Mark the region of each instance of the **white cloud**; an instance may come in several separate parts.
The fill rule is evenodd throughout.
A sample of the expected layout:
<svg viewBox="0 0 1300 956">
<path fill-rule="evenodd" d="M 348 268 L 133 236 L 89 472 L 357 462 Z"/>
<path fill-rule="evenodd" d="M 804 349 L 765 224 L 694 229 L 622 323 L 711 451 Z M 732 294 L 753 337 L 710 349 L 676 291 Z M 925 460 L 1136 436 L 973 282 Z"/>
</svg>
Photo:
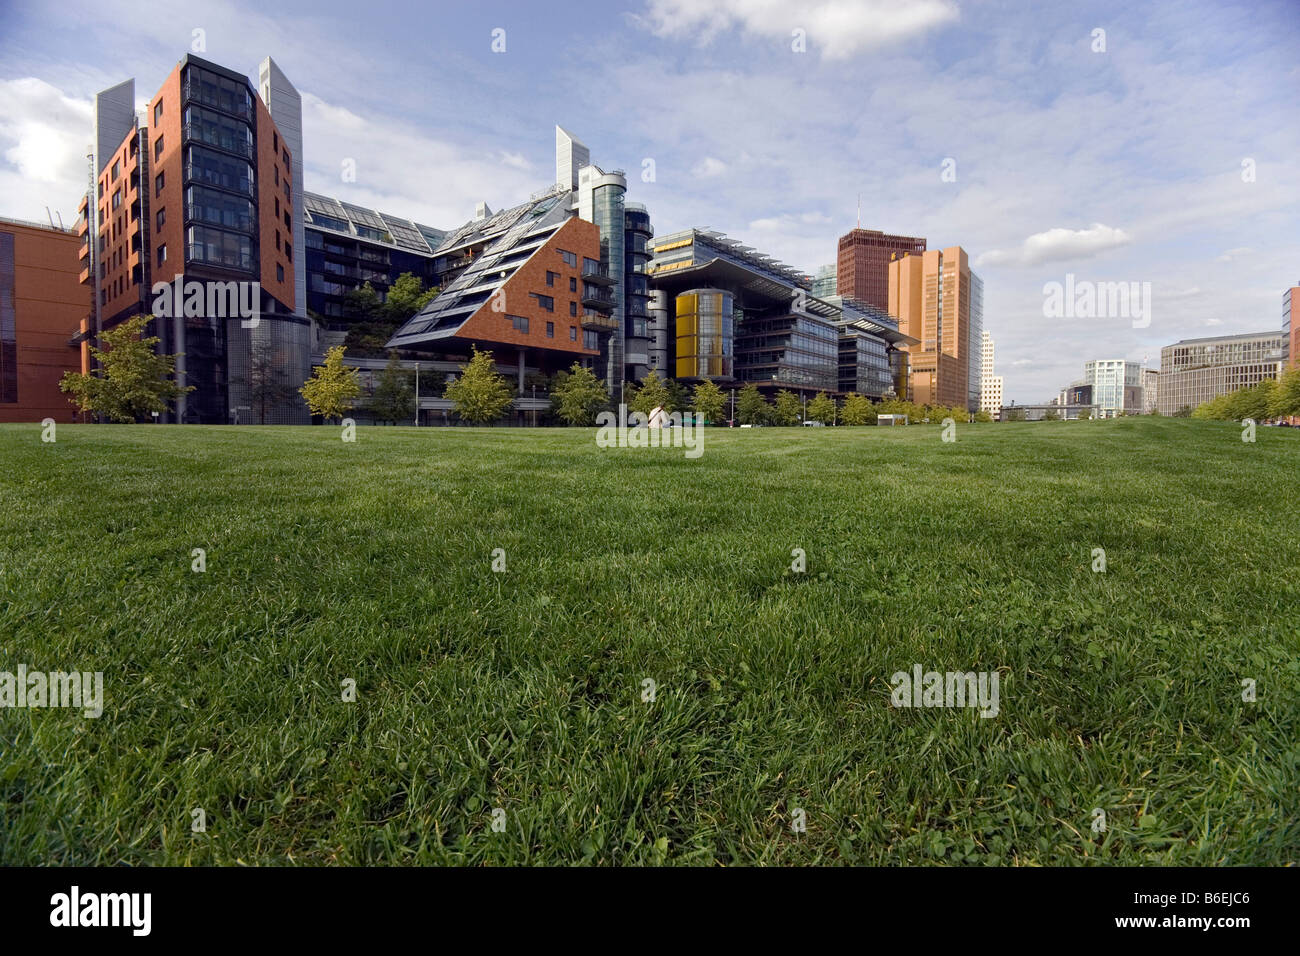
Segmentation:
<svg viewBox="0 0 1300 956">
<path fill-rule="evenodd" d="M 502 163 L 513 168 L 524 170 L 528 170 L 531 164 L 521 152 L 500 151 L 500 159 Z"/>
<path fill-rule="evenodd" d="M 634 17 L 657 36 L 668 38 L 693 38 L 706 45 L 725 32 L 736 29 L 750 35 L 792 44 L 795 30 L 805 30 L 809 49 L 819 51 L 825 60 L 845 59 L 860 51 L 877 49 L 918 36 L 958 19 L 960 13 L 954 0 L 914 0 L 905 4 L 886 0 L 819 0 L 796 7 L 785 0 L 648 0 L 645 16 Z"/>
<path fill-rule="evenodd" d="M 978 257 L 975 265 L 1014 265 L 1031 266 L 1048 262 L 1091 258 L 1104 252 L 1130 243 L 1133 239 L 1123 230 L 1095 222 L 1091 227 L 1079 230 L 1055 228 L 1029 236 L 1017 250 L 993 250 Z"/>
<path fill-rule="evenodd" d="M 421 127 L 380 112 L 367 112 L 364 117 L 307 92 L 303 94 L 304 141 L 307 145 L 305 173 L 306 189 L 441 228 L 453 228 L 472 218 L 475 204 L 485 200 L 493 210 L 519 203 L 547 183 L 529 172 L 533 166 L 522 153 L 500 149 L 498 143 L 486 138 L 481 142 L 455 142 L 426 136 Z M 346 168 L 350 178 L 341 175 Z"/>
<path fill-rule="evenodd" d="M 727 165 L 722 161 L 710 156 L 706 156 L 692 168 L 691 172 L 693 176 L 700 178 L 708 178 L 720 175 L 727 170 Z"/>
<path fill-rule="evenodd" d="M 1242 257 L 1248 255 L 1253 251 L 1248 247 L 1237 247 L 1227 250 L 1216 258 L 1220 262 L 1230 262 Z"/>
<path fill-rule="evenodd" d="M 45 81 L 33 78 L 0 81 L 0 155 L 5 160 L 0 166 L 0 194 L 5 196 L 5 214 L 40 221 L 46 220 L 45 207 L 62 212 L 66 225 L 73 222 L 76 204 L 87 189 L 88 165 L 86 158 L 91 138 L 91 102 L 71 97 Z"/>
</svg>

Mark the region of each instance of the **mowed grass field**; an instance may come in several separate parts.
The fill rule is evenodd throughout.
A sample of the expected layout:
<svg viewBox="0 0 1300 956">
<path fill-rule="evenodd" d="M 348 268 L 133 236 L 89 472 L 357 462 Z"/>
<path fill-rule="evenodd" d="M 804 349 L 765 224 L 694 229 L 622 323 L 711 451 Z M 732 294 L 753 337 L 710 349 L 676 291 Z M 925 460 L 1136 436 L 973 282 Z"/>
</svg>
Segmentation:
<svg viewBox="0 0 1300 956">
<path fill-rule="evenodd" d="M 0 862 L 15 864 L 1281 864 L 1300 858 L 1300 430 L 1263 428 L 1249 445 L 1236 424 L 1130 418 L 1113 422 L 967 425 L 946 445 L 938 427 L 708 430 L 699 460 L 674 449 L 597 449 L 593 430 L 360 428 L 352 445 L 334 428 L 59 426 L 55 444 L 41 444 L 39 426 L 0 426 L 0 669 L 103 671 L 104 716 L 92 720 L 71 709 L 0 709 Z M 935 671 L 998 671 L 1000 712 L 890 706 L 890 676 L 916 665 Z M 192 572 L 192 548 L 206 550 L 206 573 Z M 794 548 L 806 552 L 807 572 L 791 572 Z M 1105 548 L 1106 572 L 1093 572 L 1093 548 Z M 1092 833 L 1093 809 L 1105 810 L 1107 829 Z M 1242 679 L 1255 680 L 1257 701 L 1243 701 Z M 207 832 L 192 833 L 193 810 L 203 809 Z"/>
</svg>

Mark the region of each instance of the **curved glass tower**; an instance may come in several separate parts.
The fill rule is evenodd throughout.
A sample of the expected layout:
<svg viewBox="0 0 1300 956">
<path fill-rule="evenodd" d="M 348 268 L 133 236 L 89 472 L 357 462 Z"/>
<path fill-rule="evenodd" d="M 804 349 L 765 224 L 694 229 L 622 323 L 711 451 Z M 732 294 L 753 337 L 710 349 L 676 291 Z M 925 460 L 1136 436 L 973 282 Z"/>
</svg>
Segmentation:
<svg viewBox="0 0 1300 956">
<path fill-rule="evenodd" d="M 720 289 L 705 288 L 689 290 L 676 297 L 676 378 L 701 379 L 731 378 L 733 374 L 734 348 L 734 301 L 731 293 Z"/>
</svg>

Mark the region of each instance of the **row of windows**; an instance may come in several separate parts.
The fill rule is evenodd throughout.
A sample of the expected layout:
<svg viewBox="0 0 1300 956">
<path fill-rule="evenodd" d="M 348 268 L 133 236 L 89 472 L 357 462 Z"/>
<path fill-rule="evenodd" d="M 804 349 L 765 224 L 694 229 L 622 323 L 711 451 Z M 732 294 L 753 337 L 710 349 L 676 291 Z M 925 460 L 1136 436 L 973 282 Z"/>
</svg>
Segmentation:
<svg viewBox="0 0 1300 956">
<path fill-rule="evenodd" d="M 546 285 L 549 287 L 554 287 L 557 279 L 560 279 L 560 274 L 547 269 L 546 274 Z M 577 281 L 576 277 L 569 277 L 569 292 L 577 292 Z"/>
<path fill-rule="evenodd" d="M 530 324 L 528 317 L 508 315 L 507 317 L 511 323 L 513 329 L 523 334 L 529 334 Z M 555 322 L 547 321 L 545 333 L 547 338 L 555 338 Z M 569 339 L 576 342 L 578 338 L 577 331 L 577 326 L 569 326 Z"/>
</svg>

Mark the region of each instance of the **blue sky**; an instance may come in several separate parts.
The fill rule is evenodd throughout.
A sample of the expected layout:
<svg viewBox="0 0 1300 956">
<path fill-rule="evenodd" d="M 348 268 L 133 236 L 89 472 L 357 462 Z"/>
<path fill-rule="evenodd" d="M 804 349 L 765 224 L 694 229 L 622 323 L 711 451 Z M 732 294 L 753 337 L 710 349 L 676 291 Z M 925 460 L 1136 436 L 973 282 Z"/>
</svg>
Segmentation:
<svg viewBox="0 0 1300 956">
<path fill-rule="evenodd" d="M 634 0 L 624 3 L 289 3 L 207 2 L 56 4 L 0 1 L 0 215 L 44 220 L 47 206 L 71 223 L 85 179 L 92 95 L 133 75 L 143 102 L 202 31 L 206 57 L 252 76 L 263 56 L 272 55 L 304 95 L 306 187 L 446 228 L 467 220 L 480 199 L 495 208 L 521 201 L 553 180 L 553 126 L 558 122 L 586 141 L 597 164 L 629 171 L 629 199 L 648 204 L 660 235 L 693 225 L 718 229 L 808 272 L 834 260 L 836 238 L 854 224 L 859 193 L 864 227 L 924 236 L 932 248 L 962 244 L 985 282 L 985 317 L 1009 400 L 1041 401 L 1078 376 L 1090 357 L 1159 361 L 1159 348 L 1181 338 L 1279 327 L 1282 291 L 1300 278 L 1300 3 L 1015 3 L 944 0 Z M 1043 285 L 1071 274 L 1079 281 L 1151 282 L 1151 323 L 1138 329 L 1127 319 L 1044 318 Z M 505 30 L 505 53 L 490 49 L 496 28 Z M 355 161 L 356 182 L 342 181 L 343 161 Z M 956 181 L 941 179 L 945 159 L 955 160 Z M 1093 51 L 1095 29 L 1105 30 L 1105 52 Z M 806 50 L 793 50 L 795 30 L 804 30 Z M 1254 181 L 1243 180 L 1242 161 L 1253 161 Z M 654 162 L 654 182 L 641 178 L 647 158 Z"/>
</svg>

